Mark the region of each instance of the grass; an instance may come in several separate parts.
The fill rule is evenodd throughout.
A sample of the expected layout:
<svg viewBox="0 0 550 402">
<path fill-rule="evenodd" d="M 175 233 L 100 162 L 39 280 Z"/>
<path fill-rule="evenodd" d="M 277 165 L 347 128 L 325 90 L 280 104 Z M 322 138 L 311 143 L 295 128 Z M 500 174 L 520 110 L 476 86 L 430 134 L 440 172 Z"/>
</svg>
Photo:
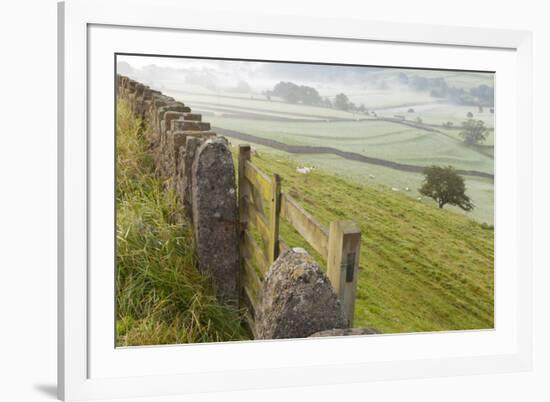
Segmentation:
<svg viewBox="0 0 550 402">
<path fill-rule="evenodd" d="M 402 194 L 380 187 L 358 184 L 319 168 L 308 175 L 296 173 L 297 162 L 283 155 L 260 151 L 252 162 L 268 173 L 277 173 L 282 176 L 283 189 L 296 198 L 303 207 L 325 225 L 334 220 L 349 219 L 358 222 L 362 231 L 361 260 L 355 318 L 355 326 L 373 326 L 386 333 L 494 328 L 494 233 L 492 228 L 446 209 L 440 210 L 433 205 L 414 200 Z M 281 237 L 291 246 L 304 247 L 322 263 L 320 258 L 291 227 L 281 224 Z"/>
<path fill-rule="evenodd" d="M 424 123 L 441 126 L 445 123 L 449 122 L 453 123 L 454 128 L 459 128 L 463 122 L 468 119 L 468 113 L 472 113 L 474 119 L 483 121 L 488 128 L 494 128 L 495 115 L 490 112 L 490 107 L 484 107 L 482 113 L 476 106 L 465 106 L 443 103 L 437 103 L 439 104 L 424 105 L 396 108 L 388 109 L 377 112 L 379 116 L 390 117 L 397 115 L 405 117 L 409 121 L 415 122 L 417 118 L 421 118 Z M 407 112 L 411 107 L 415 112 Z M 487 142 L 487 144 L 492 144 L 492 142 Z"/>
<path fill-rule="evenodd" d="M 383 190 L 398 189 L 397 193 L 410 197 L 417 203 L 422 203 L 432 206 L 435 202 L 423 196 L 421 201 L 416 200 L 420 195 L 418 191 L 424 178 L 423 174 L 395 170 L 385 167 L 344 159 L 336 155 L 328 154 L 291 154 L 260 145 L 251 143 L 261 154 L 268 153 L 278 160 L 285 160 L 290 159 L 301 166 L 316 167 L 328 172 L 332 175 L 349 181 L 359 185 L 366 185 Z M 481 222 L 493 225 L 494 219 L 494 185 L 492 180 L 468 176 L 465 176 L 467 194 L 475 201 L 476 207 L 471 211 L 466 212 L 457 207 L 447 206 L 445 208 L 455 213 L 464 215 Z M 231 142 L 236 145 L 244 142 L 231 137 Z"/>
<path fill-rule="evenodd" d="M 272 113 L 293 114 L 297 112 L 314 116 L 323 116 L 337 118 L 352 118 L 353 114 L 349 112 L 333 109 L 315 106 L 301 105 L 297 105 L 275 100 L 270 101 L 266 101 L 265 96 L 256 95 L 253 99 L 250 98 L 236 99 L 232 96 L 225 96 L 224 93 L 216 94 L 201 94 L 182 91 L 167 90 L 166 94 L 173 97 L 184 99 L 189 105 L 202 104 L 207 104 L 212 106 L 248 109 L 257 109 Z"/>
<path fill-rule="evenodd" d="M 121 101 L 117 102 L 116 219 L 116 346 L 151 345 L 224 341 L 250 339 L 249 333 L 241 326 L 242 312 L 234 308 L 220 305 L 216 300 L 209 278 L 199 274 L 196 267 L 194 239 L 191 227 L 185 219 L 175 194 L 163 188 L 163 183 L 155 176 L 154 159 L 144 140 L 142 123 L 133 117 L 125 103 Z"/>
</svg>

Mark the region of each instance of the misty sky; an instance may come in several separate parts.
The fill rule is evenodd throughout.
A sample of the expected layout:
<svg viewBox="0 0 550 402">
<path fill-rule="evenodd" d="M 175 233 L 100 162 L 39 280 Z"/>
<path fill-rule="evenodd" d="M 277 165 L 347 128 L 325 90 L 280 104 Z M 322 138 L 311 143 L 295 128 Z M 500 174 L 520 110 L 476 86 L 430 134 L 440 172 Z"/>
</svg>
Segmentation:
<svg viewBox="0 0 550 402">
<path fill-rule="evenodd" d="M 159 89 L 168 89 L 175 85 L 194 84 L 217 91 L 221 91 L 237 87 L 244 82 L 251 88 L 251 92 L 258 93 L 270 89 L 279 81 L 291 81 L 300 85 L 311 85 L 318 89 L 323 96 L 338 90 L 384 90 L 397 88 L 401 91 L 411 89 L 403 84 L 402 75 L 431 78 L 443 77 L 447 80 L 458 75 L 468 81 L 469 77 L 493 87 L 493 74 L 489 73 L 454 71 L 444 71 L 358 66 L 325 65 L 276 62 L 265 62 L 165 57 L 133 56 L 118 55 L 117 60 L 117 72 Z"/>
</svg>

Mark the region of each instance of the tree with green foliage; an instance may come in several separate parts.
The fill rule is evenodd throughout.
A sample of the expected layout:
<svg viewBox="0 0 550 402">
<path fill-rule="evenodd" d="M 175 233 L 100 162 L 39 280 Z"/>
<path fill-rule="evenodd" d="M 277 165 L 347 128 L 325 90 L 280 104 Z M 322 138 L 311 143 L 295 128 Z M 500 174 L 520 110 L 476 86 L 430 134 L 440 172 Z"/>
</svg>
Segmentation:
<svg viewBox="0 0 550 402">
<path fill-rule="evenodd" d="M 466 189 L 463 177 L 458 174 L 452 166 L 443 167 L 434 165 L 424 169 L 425 178 L 422 186 L 419 190 L 420 194 L 431 198 L 435 200 L 440 208 L 447 204 L 457 206 L 466 211 L 472 210 L 474 206 L 470 199 L 465 193 Z"/>
<path fill-rule="evenodd" d="M 336 95 L 333 104 L 336 109 L 343 110 L 348 110 L 350 105 L 349 100 L 349 98 L 343 93 L 339 93 L 341 94 Z"/>
<path fill-rule="evenodd" d="M 469 119 L 473 118 L 473 113 L 472 112 L 469 112 L 468 111 L 467 116 Z"/>
<path fill-rule="evenodd" d="M 302 103 L 308 105 L 317 105 L 322 101 L 321 97 L 315 88 L 302 85 L 300 86 L 292 82 L 284 82 L 282 81 L 275 85 L 272 91 L 267 91 L 267 96 L 277 96 L 282 98 L 286 103 Z"/>
<path fill-rule="evenodd" d="M 462 123 L 462 129 L 459 134 L 464 140 L 466 144 L 470 145 L 474 145 L 479 143 L 485 141 L 487 134 L 487 129 L 484 122 L 481 120 L 468 119 Z"/>
</svg>

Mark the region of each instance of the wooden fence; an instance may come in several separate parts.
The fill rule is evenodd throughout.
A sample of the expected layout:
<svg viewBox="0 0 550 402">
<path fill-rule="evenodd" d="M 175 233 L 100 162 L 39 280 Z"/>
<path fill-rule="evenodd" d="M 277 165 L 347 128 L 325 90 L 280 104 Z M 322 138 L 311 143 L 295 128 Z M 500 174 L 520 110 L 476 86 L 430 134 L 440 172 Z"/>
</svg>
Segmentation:
<svg viewBox="0 0 550 402">
<path fill-rule="evenodd" d="M 242 291 L 244 302 L 253 312 L 257 304 L 262 281 L 269 268 L 278 256 L 287 246 L 279 235 L 280 218 L 285 219 L 321 256 L 327 262 L 327 275 L 341 302 L 350 327 L 354 326 L 353 322 L 359 264 L 361 233 L 358 225 L 351 221 L 336 221 L 331 223 L 328 229 L 321 224 L 298 204 L 292 197 L 281 190 L 281 178 L 276 174 L 269 176 L 252 163 L 250 146 L 240 144 L 238 162 L 239 206 L 240 221 L 242 230 L 240 249 L 242 265 L 241 275 Z"/>
</svg>

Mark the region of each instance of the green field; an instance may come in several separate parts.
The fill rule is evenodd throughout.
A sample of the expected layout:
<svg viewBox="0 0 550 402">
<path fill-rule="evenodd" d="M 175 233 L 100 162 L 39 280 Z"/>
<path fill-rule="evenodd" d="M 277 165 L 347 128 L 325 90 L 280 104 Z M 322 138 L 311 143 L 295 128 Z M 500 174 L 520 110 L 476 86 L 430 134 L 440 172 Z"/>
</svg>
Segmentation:
<svg viewBox="0 0 550 402">
<path fill-rule="evenodd" d="M 207 94 L 201 94 L 193 92 L 177 91 L 166 91 L 167 95 L 175 97 L 177 99 L 184 99 L 184 102 L 192 106 L 196 105 L 205 104 L 212 106 L 218 106 L 229 107 L 239 109 L 258 109 L 265 112 L 274 113 L 272 112 L 293 114 L 298 113 L 313 116 L 323 116 L 327 118 L 353 118 L 354 114 L 349 112 L 333 109 L 314 106 L 300 105 L 298 109 L 295 104 L 290 104 L 275 100 L 270 101 L 266 100 L 264 96 L 258 95 L 252 98 L 238 97 L 232 94 L 221 93 L 217 95 Z"/>
<path fill-rule="evenodd" d="M 280 142 L 286 144 L 313 147 L 327 147 L 393 162 L 417 166 L 440 165 L 450 165 L 458 169 L 494 174 L 494 116 L 487 107 L 480 113 L 477 107 L 452 105 L 423 92 L 348 88 L 349 97 L 356 102 L 364 101 L 371 110 L 370 114 L 354 113 L 323 107 L 284 103 L 277 99 L 268 100 L 260 94 L 248 95 L 201 89 L 201 87 L 180 85 L 169 94 L 189 105 L 196 111 L 204 113 L 204 118 L 214 126 Z M 357 183 L 393 188 L 418 202 L 418 189 L 423 179 L 422 174 L 399 170 L 345 159 L 333 154 L 292 154 L 290 158 L 306 166 L 317 166 L 353 180 Z M 465 214 L 478 221 L 493 224 L 494 185 L 491 179 L 466 176 L 467 194 L 475 204 L 474 210 Z M 484 144 L 474 147 L 466 146 L 459 135 L 461 123 L 466 120 L 468 111 L 472 113 L 475 119 L 483 120 L 490 129 Z M 453 80 L 454 85 L 470 85 L 491 84 L 492 78 L 483 75 L 435 71 L 427 73 Z M 378 118 L 392 118 L 397 115 L 404 116 L 407 121 L 415 122 L 419 116 L 426 127 L 413 127 L 402 123 L 382 120 Z M 318 88 L 327 97 L 338 92 L 331 85 L 322 85 Z M 386 79 L 398 74 L 397 70 L 380 75 Z M 449 121 L 453 122 L 454 128 L 444 128 L 442 124 Z M 431 204 L 430 200 L 422 199 L 422 203 Z M 414 109 L 413 113 L 407 112 L 410 107 Z M 459 210 L 448 206 L 452 210 Z"/>
<path fill-rule="evenodd" d="M 490 113 L 490 108 L 484 108 L 480 113 L 477 107 L 469 106 L 462 106 L 443 103 L 433 103 L 422 105 L 412 105 L 409 107 L 402 107 L 378 110 L 377 113 L 379 116 L 390 117 L 397 115 L 405 117 L 408 121 L 415 121 L 420 117 L 424 123 L 435 125 L 442 125 L 447 122 L 452 122 L 454 127 L 460 127 L 462 122 L 466 121 L 468 112 L 472 113 L 474 119 L 483 121 L 488 128 L 494 128 L 494 114 Z M 409 108 L 413 108 L 414 112 L 408 112 Z"/>
<path fill-rule="evenodd" d="M 380 166 L 344 159 L 336 155 L 326 154 L 292 154 L 250 142 L 228 137 L 233 145 L 244 143 L 254 146 L 260 156 L 267 152 L 274 157 L 276 161 L 283 161 L 290 160 L 299 165 L 317 168 L 330 173 L 336 177 L 346 179 L 361 185 L 367 185 L 374 188 L 401 194 L 414 199 L 415 202 L 424 204 L 436 208 L 434 200 L 421 196 L 417 191 L 423 180 L 423 175 L 415 173 L 400 171 Z M 480 222 L 485 222 L 492 224 L 494 216 L 494 201 L 493 180 L 473 177 L 466 177 L 465 181 L 468 192 L 476 201 L 476 207 L 471 212 L 466 212 L 457 207 L 445 206 L 446 209 L 454 213 L 467 216 Z"/>
<path fill-rule="evenodd" d="M 493 173 L 493 159 L 470 149 L 458 141 L 435 132 L 430 132 L 386 121 L 329 122 L 294 123 L 246 119 L 227 118 L 216 116 L 209 116 L 210 123 L 214 126 L 239 131 L 261 137 L 276 140 L 288 144 L 330 147 L 397 162 L 424 166 L 432 164 L 451 165 L 460 169 L 477 170 L 482 172 Z"/>
<path fill-rule="evenodd" d="M 361 259 L 354 327 L 373 326 L 385 333 L 493 328 L 494 293 L 493 266 L 494 233 L 490 227 L 448 210 L 441 210 L 423 202 L 418 202 L 403 194 L 395 192 L 383 186 L 363 185 L 320 168 L 307 175 L 296 173 L 297 162 L 282 153 L 273 153 L 268 150 L 259 150 L 252 162 L 268 173 L 277 173 L 282 176 L 282 189 L 298 200 L 301 205 L 324 225 L 328 225 L 331 221 L 348 219 L 358 222 L 362 231 Z M 290 247 L 305 247 L 320 263 L 325 264 L 294 230 L 284 223 L 281 227 L 281 236 Z M 233 143 L 233 153 L 238 150 Z"/>
</svg>

